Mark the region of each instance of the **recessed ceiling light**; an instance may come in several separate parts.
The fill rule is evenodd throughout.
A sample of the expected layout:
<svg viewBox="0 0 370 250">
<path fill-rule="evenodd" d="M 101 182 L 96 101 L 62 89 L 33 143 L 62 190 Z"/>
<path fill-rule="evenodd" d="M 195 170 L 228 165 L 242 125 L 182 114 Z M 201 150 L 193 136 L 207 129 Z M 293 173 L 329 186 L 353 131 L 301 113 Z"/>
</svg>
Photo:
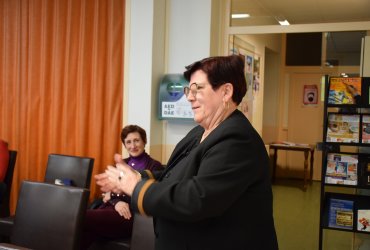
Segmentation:
<svg viewBox="0 0 370 250">
<path fill-rule="evenodd" d="M 286 20 L 282 20 L 284 21 L 278 21 L 280 25 L 286 26 L 291 24 Z"/>
<path fill-rule="evenodd" d="M 290 24 L 286 18 L 282 15 L 278 15 L 280 16 L 275 16 L 275 18 L 279 23 L 281 25 L 286 25 L 284 26 L 290 25 Z"/>
<path fill-rule="evenodd" d="M 237 18 L 246 18 L 250 17 L 250 15 L 245 13 L 246 14 L 232 14 L 232 18 L 236 19 Z"/>
</svg>

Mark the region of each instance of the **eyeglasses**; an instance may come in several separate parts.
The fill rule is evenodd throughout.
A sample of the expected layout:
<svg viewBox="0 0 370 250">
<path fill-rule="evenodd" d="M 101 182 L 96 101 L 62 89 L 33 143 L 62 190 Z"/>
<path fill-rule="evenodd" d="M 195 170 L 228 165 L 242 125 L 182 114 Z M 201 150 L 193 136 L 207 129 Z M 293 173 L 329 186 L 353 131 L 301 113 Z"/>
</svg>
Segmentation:
<svg viewBox="0 0 370 250">
<path fill-rule="evenodd" d="M 197 83 L 193 83 L 189 86 L 191 87 L 184 87 L 184 93 L 187 98 L 188 98 L 190 92 L 192 94 L 195 99 L 196 97 L 196 96 L 199 90 L 205 87 L 201 84 Z"/>
</svg>

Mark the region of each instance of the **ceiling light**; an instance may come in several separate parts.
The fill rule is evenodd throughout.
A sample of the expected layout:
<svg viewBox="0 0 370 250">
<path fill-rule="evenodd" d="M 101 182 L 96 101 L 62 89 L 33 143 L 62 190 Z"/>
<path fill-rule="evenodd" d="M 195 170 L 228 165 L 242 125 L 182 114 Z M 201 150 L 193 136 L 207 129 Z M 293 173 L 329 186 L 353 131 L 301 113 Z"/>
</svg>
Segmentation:
<svg viewBox="0 0 370 250">
<path fill-rule="evenodd" d="M 237 18 L 247 18 L 251 16 L 248 14 L 232 14 L 232 18 L 236 19 Z"/>
<path fill-rule="evenodd" d="M 280 16 L 275 16 L 275 19 L 280 23 L 278 24 L 283 25 L 285 26 L 290 25 L 290 24 L 286 18 L 282 15 L 278 15 Z"/>
<path fill-rule="evenodd" d="M 291 24 L 286 20 L 282 20 L 284 21 L 278 21 L 280 25 L 286 26 Z"/>
</svg>

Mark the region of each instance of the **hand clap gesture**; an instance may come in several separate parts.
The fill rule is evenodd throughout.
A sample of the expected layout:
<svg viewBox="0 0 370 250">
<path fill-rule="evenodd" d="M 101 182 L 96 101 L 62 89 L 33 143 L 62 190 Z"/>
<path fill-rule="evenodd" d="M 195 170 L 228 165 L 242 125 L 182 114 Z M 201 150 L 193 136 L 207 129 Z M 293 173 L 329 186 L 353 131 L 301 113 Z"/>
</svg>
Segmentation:
<svg viewBox="0 0 370 250">
<path fill-rule="evenodd" d="M 136 185 L 141 179 L 140 173 L 133 169 L 124 162 L 116 163 L 116 167 L 108 166 L 105 172 L 101 174 L 95 175 L 96 183 L 100 186 L 103 192 L 109 192 L 111 191 L 117 193 L 123 193 L 129 196 L 131 196 L 134 189 Z"/>
</svg>

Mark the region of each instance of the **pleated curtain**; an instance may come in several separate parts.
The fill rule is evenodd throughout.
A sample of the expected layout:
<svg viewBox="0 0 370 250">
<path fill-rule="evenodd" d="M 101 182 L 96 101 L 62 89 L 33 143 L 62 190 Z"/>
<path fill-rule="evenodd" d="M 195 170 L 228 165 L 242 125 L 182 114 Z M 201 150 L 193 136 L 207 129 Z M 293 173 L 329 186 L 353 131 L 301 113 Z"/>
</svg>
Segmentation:
<svg viewBox="0 0 370 250">
<path fill-rule="evenodd" d="M 21 180 L 43 181 L 48 155 L 54 153 L 93 157 L 95 161 L 93 174 L 102 172 L 108 164 L 113 164 L 113 154 L 121 151 L 120 133 L 122 125 L 124 22 L 125 0 L 0 0 L 0 138 L 10 143 L 8 148 L 19 151 L 13 181 L 11 200 L 11 210 L 14 212 Z M 99 195 L 100 191 L 92 178 L 91 187 L 91 198 Z"/>
</svg>

